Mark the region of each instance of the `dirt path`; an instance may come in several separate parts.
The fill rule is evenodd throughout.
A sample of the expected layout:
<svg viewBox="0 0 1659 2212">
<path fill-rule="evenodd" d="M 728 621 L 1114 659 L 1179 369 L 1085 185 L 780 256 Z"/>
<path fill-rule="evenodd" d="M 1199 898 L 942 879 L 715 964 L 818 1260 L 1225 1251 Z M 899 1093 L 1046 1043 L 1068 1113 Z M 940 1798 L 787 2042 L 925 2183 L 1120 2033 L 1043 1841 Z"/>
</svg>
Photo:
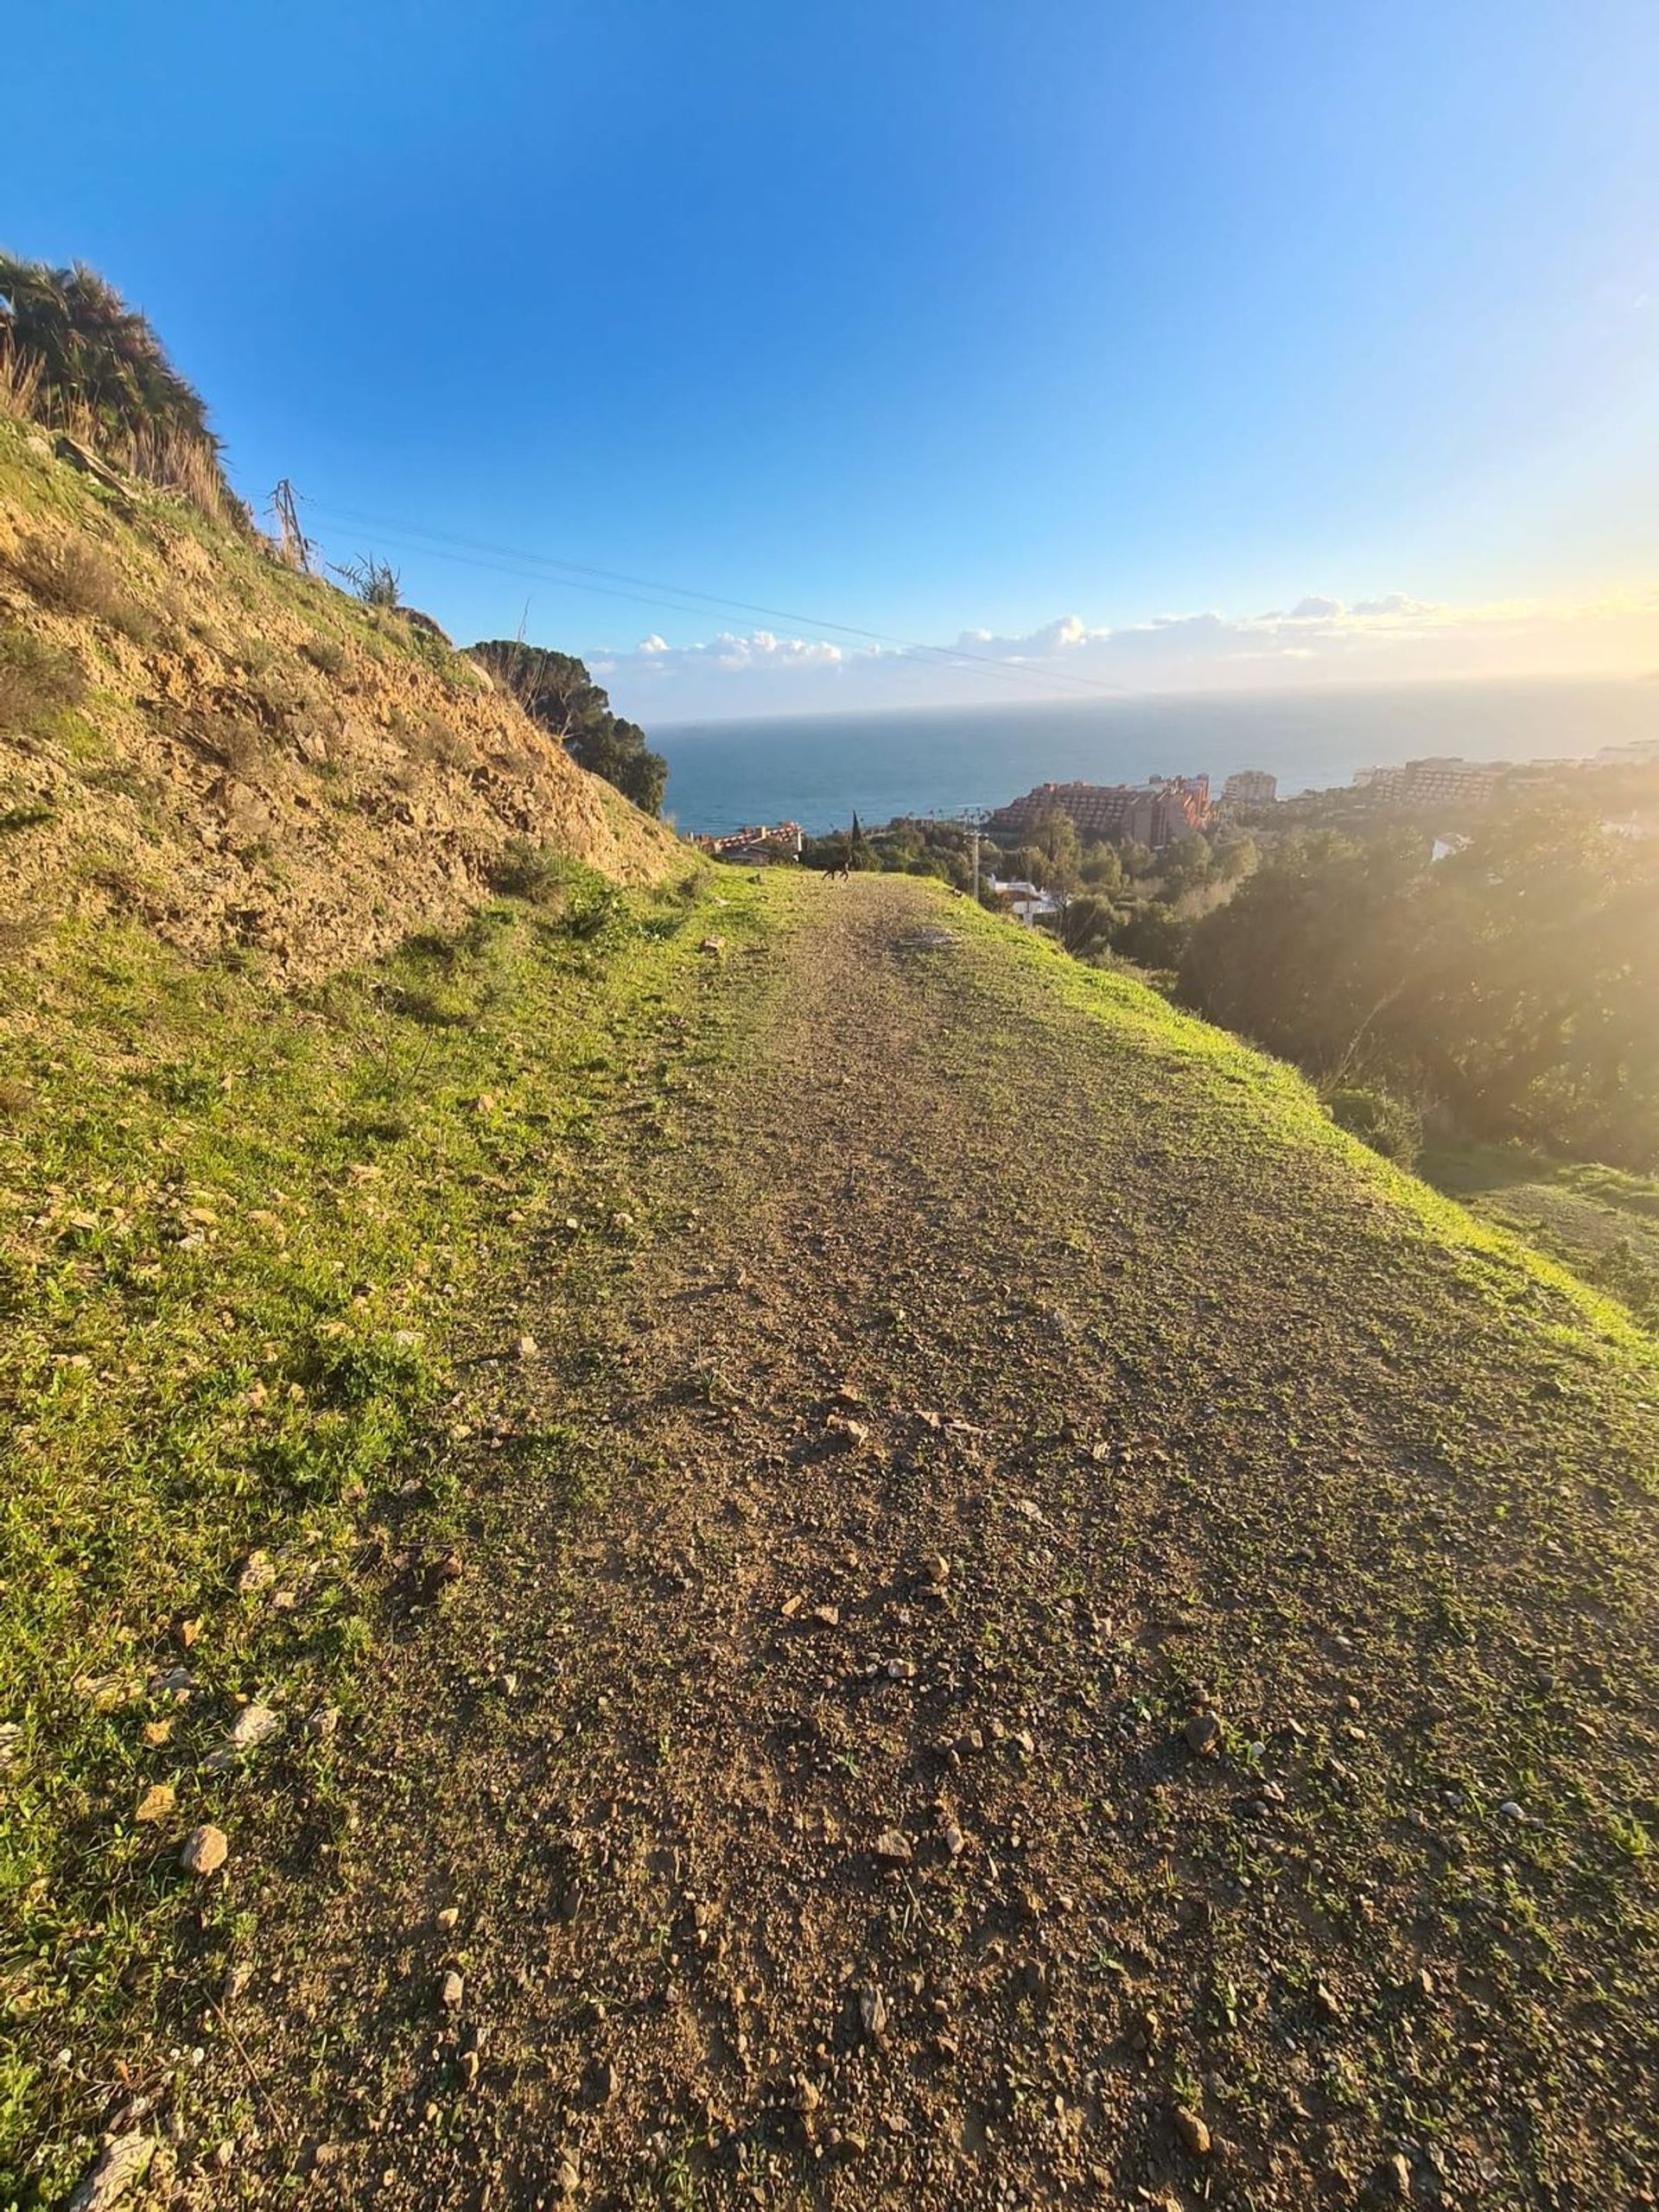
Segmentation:
<svg viewBox="0 0 1659 2212">
<path fill-rule="evenodd" d="M 548 1240 L 524 1359 L 479 1364 L 456 1460 L 474 1517 L 441 1609 L 416 1609 L 295 1856 L 259 1906 L 223 2067 L 257 2082 L 220 2201 L 309 2171 L 324 2201 L 405 2206 L 1355 2204 L 1364 2190 L 1450 2203 L 1648 2202 L 1651 1888 L 1585 1809 L 1655 1767 L 1640 1655 L 1652 1524 L 1632 1485 L 1641 1428 L 1536 1334 L 1319 1159 L 1217 1140 L 1213 1106 L 963 942 L 902 882 L 791 891 L 802 926 L 709 975 L 703 1019 L 665 1039 L 665 1087 L 690 1141 L 655 1144 L 620 1110 L 612 1146 Z"/>
</svg>

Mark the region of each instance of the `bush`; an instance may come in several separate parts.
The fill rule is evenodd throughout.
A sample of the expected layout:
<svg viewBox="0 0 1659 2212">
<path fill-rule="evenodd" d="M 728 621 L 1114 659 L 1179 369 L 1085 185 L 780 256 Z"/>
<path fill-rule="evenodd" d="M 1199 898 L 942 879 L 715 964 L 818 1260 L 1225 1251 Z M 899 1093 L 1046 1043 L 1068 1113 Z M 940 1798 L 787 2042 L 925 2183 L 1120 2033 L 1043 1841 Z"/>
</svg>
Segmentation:
<svg viewBox="0 0 1659 2212">
<path fill-rule="evenodd" d="M 212 431 L 204 402 L 173 366 L 150 324 L 94 271 L 81 264 L 58 269 L 0 252 L 0 414 L 64 432 L 124 469 L 185 498 L 206 515 L 249 532 L 251 518 L 225 479 L 218 439 Z"/>
<path fill-rule="evenodd" d="M 507 896 L 519 898 L 538 905 L 563 906 L 567 882 L 568 865 L 560 855 L 519 836 L 507 842 L 488 877 L 492 888 Z"/>
<path fill-rule="evenodd" d="M 86 691 L 86 679 L 78 662 L 71 655 L 21 631 L 0 627 L 0 731 L 29 733 L 54 711 L 79 703 Z"/>
<path fill-rule="evenodd" d="M 1325 1103 L 1337 1124 L 1386 1158 L 1409 1168 L 1421 1151 L 1423 1135 L 1421 1113 L 1414 1103 L 1379 1087 L 1350 1086 L 1332 1090 Z"/>
<path fill-rule="evenodd" d="M 300 654 L 321 672 L 332 677 L 340 676 L 346 664 L 347 656 L 344 646 L 335 639 L 320 636 L 306 639 L 299 647 Z"/>
<path fill-rule="evenodd" d="M 54 612 L 106 621 L 142 644 L 152 641 L 155 626 L 145 611 L 130 599 L 118 569 L 98 550 L 75 538 L 53 539 L 37 532 L 22 539 L 7 564 L 41 605 Z"/>
<path fill-rule="evenodd" d="M 598 937 L 622 912 L 622 902 L 616 887 L 594 870 L 547 847 L 535 845 L 524 838 L 514 838 L 505 848 L 489 879 L 493 888 L 508 896 L 520 898 L 562 915 L 566 930 L 575 937 L 589 939 Z"/>
<path fill-rule="evenodd" d="M 347 581 L 365 605 L 388 613 L 401 609 L 401 575 L 388 563 L 370 554 L 359 562 L 343 565 L 335 571 Z"/>
</svg>

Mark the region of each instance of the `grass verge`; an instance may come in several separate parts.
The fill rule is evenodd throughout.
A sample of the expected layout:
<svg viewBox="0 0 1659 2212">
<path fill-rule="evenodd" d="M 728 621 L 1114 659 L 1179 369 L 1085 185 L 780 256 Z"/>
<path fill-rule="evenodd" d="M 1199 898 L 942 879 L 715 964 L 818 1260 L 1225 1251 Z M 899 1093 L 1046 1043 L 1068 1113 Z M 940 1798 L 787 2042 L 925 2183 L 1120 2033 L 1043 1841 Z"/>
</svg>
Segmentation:
<svg viewBox="0 0 1659 2212">
<path fill-rule="evenodd" d="M 10 1474 L 0 1510 L 0 2204 L 49 2202 L 84 2161 L 91 2135 L 143 2094 L 120 2062 L 137 2045 L 177 2069 L 200 1999 L 191 1974 L 213 1911 L 180 1867 L 181 1840 L 200 1821 L 228 1829 L 272 1778 L 326 1793 L 334 1718 L 374 1630 L 378 1565 L 363 1535 L 376 1497 L 415 1484 L 441 1491 L 440 1440 L 457 1322 L 483 1280 L 508 1266 L 551 1165 L 581 1158 L 612 1070 L 696 974 L 707 892 L 627 893 L 566 866 L 556 907 L 504 899 L 453 934 L 411 939 L 394 958 L 283 999 L 249 964 L 194 965 L 139 931 L 66 925 L 0 974 L 0 1441 Z M 238 1746 L 231 1732 L 250 1706 L 282 1716 L 270 1743 Z"/>
</svg>

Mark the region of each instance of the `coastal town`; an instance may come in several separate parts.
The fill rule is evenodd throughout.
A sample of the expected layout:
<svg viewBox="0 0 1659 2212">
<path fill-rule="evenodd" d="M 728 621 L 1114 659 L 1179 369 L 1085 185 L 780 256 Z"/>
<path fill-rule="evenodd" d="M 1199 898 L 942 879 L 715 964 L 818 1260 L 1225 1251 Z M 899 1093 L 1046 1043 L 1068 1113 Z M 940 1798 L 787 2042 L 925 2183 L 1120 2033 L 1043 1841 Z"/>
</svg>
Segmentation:
<svg viewBox="0 0 1659 2212">
<path fill-rule="evenodd" d="M 1268 825 L 1278 816 L 1306 821 L 1332 814 L 1397 812 L 1414 818 L 1429 815 L 1457 830 L 1465 817 L 1503 803 L 1536 801 L 1584 776 L 1604 772 L 1622 798 L 1625 783 L 1636 781 L 1630 810 L 1608 823 L 1636 836 L 1659 829 L 1659 799 L 1643 770 L 1659 770 L 1659 738 L 1603 747 L 1592 755 L 1519 762 L 1433 756 L 1355 771 L 1351 785 L 1280 798 L 1278 776 L 1262 768 L 1230 772 L 1215 795 L 1208 772 L 1151 776 L 1141 784 L 1044 781 L 994 810 L 966 810 L 957 817 L 901 817 L 880 827 L 885 833 L 927 823 L 976 825 L 995 843 L 1020 844 L 1055 813 L 1065 817 L 1084 843 L 1105 841 L 1159 853 L 1188 837 Z M 805 861 L 824 839 L 790 819 L 694 836 L 690 842 L 711 858 L 734 864 L 756 866 Z M 861 834 L 855 816 L 849 832 L 829 833 L 856 841 Z"/>
</svg>

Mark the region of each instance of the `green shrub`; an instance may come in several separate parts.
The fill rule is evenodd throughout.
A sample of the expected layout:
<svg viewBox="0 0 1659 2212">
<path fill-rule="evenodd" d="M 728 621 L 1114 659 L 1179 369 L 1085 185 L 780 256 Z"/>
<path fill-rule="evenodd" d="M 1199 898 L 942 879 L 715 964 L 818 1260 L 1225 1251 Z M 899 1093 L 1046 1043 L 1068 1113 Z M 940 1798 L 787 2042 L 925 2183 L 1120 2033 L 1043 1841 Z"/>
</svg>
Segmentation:
<svg viewBox="0 0 1659 2212">
<path fill-rule="evenodd" d="M 1335 1122 L 1383 1156 L 1408 1168 L 1414 1164 L 1421 1148 L 1423 1135 L 1421 1113 L 1414 1103 L 1382 1088 L 1349 1085 L 1331 1092 L 1325 1102 Z"/>
<path fill-rule="evenodd" d="M 570 864 L 558 853 L 522 837 L 514 837 L 504 848 L 488 878 L 492 887 L 501 893 L 543 906 L 563 906 Z"/>
</svg>

